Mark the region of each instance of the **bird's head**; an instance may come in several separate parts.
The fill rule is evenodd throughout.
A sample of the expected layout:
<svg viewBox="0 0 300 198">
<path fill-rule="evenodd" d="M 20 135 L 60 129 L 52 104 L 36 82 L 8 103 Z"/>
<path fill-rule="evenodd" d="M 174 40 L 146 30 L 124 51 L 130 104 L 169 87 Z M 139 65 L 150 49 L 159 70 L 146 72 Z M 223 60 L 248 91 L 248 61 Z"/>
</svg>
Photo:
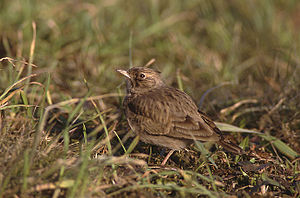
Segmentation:
<svg viewBox="0 0 300 198">
<path fill-rule="evenodd" d="M 158 88 L 164 85 L 164 83 L 161 78 L 160 76 L 160 72 L 157 71 L 149 68 L 143 67 L 133 67 L 128 70 L 124 70 L 118 69 L 117 71 L 126 77 L 127 87 L 127 91 L 132 93 L 135 92 L 144 92 L 148 91 L 152 89 Z"/>
</svg>

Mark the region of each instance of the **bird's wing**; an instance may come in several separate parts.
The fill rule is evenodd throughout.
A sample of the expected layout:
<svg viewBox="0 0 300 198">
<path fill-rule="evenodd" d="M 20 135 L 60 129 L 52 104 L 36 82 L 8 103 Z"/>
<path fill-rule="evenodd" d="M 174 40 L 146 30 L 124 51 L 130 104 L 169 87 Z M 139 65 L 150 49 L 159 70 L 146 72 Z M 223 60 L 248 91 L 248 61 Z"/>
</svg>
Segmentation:
<svg viewBox="0 0 300 198">
<path fill-rule="evenodd" d="M 160 100 L 158 100 L 154 97 L 150 95 L 145 95 L 129 99 L 126 103 L 126 115 L 129 122 L 132 128 L 136 128 L 137 131 L 144 131 L 152 135 L 164 135 L 169 133 L 171 127 L 171 123 L 169 117 L 169 111 L 167 106 Z"/>
<path fill-rule="evenodd" d="M 213 131 L 221 136 L 222 134 L 222 132 L 220 130 L 210 118 L 203 112 L 199 110 L 198 111 L 198 112 L 203 120 L 209 128 L 213 130 Z"/>
<path fill-rule="evenodd" d="M 136 130 L 141 130 L 153 135 L 164 135 L 172 137 L 187 139 L 193 139 L 206 141 L 207 140 L 219 140 L 219 136 L 216 132 L 214 123 L 209 118 L 203 114 L 198 112 L 198 108 L 190 97 L 185 93 L 173 88 L 167 88 L 169 89 L 158 90 L 154 93 L 145 94 L 141 96 L 133 98 L 127 102 L 126 106 L 127 110 L 127 118 L 133 129 L 134 125 L 140 128 Z"/>
<path fill-rule="evenodd" d="M 220 139 L 220 135 L 219 130 L 215 125 L 211 119 L 210 119 L 204 114 L 198 110 L 198 108 L 193 101 L 188 95 L 183 92 L 176 90 L 176 100 L 174 100 L 173 104 L 170 109 L 170 118 L 172 125 L 169 135 L 180 138 L 193 139 L 207 141 L 211 140 L 212 141 L 216 141 Z"/>
</svg>

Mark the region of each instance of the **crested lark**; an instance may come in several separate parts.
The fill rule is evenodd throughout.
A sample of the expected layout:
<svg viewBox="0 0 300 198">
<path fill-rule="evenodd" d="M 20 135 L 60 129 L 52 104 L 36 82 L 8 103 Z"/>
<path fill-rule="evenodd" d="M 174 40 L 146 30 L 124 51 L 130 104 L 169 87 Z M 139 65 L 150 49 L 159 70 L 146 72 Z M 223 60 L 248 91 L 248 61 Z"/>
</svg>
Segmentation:
<svg viewBox="0 0 300 198">
<path fill-rule="evenodd" d="M 154 70 L 149 68 L 137 67 L 133 67 L 127 71 L 123 70 L 116 70 L 126 77 L 127 91 L 127 95 L 124 100 L 125 114 L 129 125 L 135 134 L 140 136 L 141 141 L 160 146 L 170 148 L 171 150 L 161 164 L 164 165 L 175 150 L 183 149 L 192 143 L 196 140 L 203 141 L 215 141 L 229 151 L 236 154 L 242 154 L 243 150 L 235 144 L 225 141 L 220 130 L 216 126 L 213 121 L 202 112 L 198 110 L 197 106 L 187 94 L 175 88 L 167 86 L 160 77 L 160 72 Z"/>
</svg>

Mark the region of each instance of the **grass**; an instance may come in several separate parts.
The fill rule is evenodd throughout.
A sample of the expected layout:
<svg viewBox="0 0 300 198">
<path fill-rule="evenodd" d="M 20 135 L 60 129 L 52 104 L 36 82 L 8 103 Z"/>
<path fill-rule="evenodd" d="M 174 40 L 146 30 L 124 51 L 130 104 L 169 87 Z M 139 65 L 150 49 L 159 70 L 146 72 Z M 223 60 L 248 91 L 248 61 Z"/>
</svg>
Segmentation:
<svg viewBox="0 0 300 198">
<path fill-rule="evenodd" d="M 299 17 L 300 4 L 296 1 L 235 1 L 154 1 L 86 1 L 36 1 L 32 0 L 16 1 L 3 0 L 0 4 L 0 148 L 0 197 L 202 197 L 223 197 L 227 195 L 242 197 L 261 196 L 298 197 L 300 189 L 299 140 L 300 124 L 299 75 L 300 46 L 299 33 L 300 28 Z M 147 64 L 161 71 L 166 83 L 182 89 L 194 98 L 200 108 L 213 118 L 228 137 L 239 143 L 250 154 L 245 156 L 234 156 L 211 144 L 195 144 L 184 150 L 173 154 L 166 167 L 159 167 L 165 154 L 160 147 L 144 144 L 132 135 L 122 112 L 123 80 L 114 70 Z"/>
</svg>

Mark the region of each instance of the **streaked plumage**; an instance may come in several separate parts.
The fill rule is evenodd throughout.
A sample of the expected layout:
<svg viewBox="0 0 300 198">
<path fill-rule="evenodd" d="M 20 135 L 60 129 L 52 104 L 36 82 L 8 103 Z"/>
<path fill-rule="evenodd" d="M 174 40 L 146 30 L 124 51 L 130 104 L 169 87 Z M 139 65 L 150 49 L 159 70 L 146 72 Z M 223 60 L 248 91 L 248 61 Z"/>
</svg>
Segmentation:
<svg viewBox="0 0 300 198">
<path fill-rule="evenodd" d="M 226 149 L 234 153 L 239 154 L 243 151 L 236 145 L 224 141 L 221 132 L 216 126 L 212 120 L 206 116 L 203 112 L 199 111 L 196 105 L 190 97 L 185 93 L 175 88 L 167 86 L 160 77 L 160 73 L 150 68 L 134 67 L 127 71 L 123 70 L 116 70 L 126 77 L 127 89 L 127 95 L 124 100 L 124 105 L 126 117 L 129 124 L 134 133 L 140 136 L 140 139 L 144 142 L 172 149 L 173 151 L 185 148 L 195 140 L 204 141 L 216 141 Z"/>
</svg>

